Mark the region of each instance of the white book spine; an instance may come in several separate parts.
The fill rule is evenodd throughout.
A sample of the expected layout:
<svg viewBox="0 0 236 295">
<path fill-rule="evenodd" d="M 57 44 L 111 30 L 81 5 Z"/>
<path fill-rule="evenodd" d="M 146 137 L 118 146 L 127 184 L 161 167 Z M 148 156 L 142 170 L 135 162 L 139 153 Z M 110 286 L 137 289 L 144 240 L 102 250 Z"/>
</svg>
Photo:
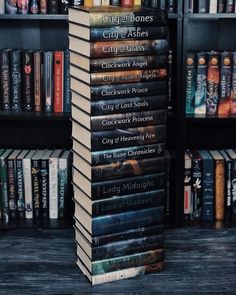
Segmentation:
<svg viewBox="0 0 236 295">
<path fill-rule="evenodd" d="M 49 218 L 52 219 L 58 219 L 58 158 L 50 158 L 49 163 Z"/>
<path fill-rule="evenodd" d="M 25 199 L 25 218 L 28 219 L 32 219 L 33 217 L 33 209 L 32 190 L 32 186 L 31 167 L 31 159 L 23 159 L 23 169 L 24 181 Z"/>
<path fill-rule="evenodd" d="M 94 0 L 93 2 L 93 6 L 101 6 L 102 4 L 102 0 Z"/>
<path fill-rule="evenodd" d="M 5 0 L 0 0 L 0 14 L 5 14 Z"/>
<path fill-rule="evenodd" d="M 217 13 L 217 2 L 219 1 L 215 0 L 210 0 L 209 5 L 209 13 Z"/>
<path fill-rule="evenodd" d="M 58 171 L 58 185 L 59 193 L 58 191 L 59 199 L 59 205 L 58 203 L 59 210 L 63 210 L 65 205 L 65 191 L 66 187 L 65 186 L 67 181 L 68 161 L 67 159 L 59 158 Z"/>
</svg>

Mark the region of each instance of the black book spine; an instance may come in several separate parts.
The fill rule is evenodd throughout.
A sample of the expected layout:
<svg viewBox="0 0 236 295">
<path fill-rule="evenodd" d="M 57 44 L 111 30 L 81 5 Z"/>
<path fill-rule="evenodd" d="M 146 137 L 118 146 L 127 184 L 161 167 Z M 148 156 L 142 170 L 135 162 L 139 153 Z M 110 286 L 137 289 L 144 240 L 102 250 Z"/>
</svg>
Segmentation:
<svg viewBox="0 0 236 295">
<path fill-rule="evenodd" d="M 67 51 L 64 51 L 64 89 L 63 106 L 63 112 L 68 113 L 72 112 L 71 111 L 71 98 L 70 81 L 70 54 L 69 50 L 65 50 Z"/>
<path fill-rule="evenodd" d="M 59 5 L 59 10 L 60 14 L 68 14 L 68 9 L 70 2 L 69 0 L 60 0 Z"/>
<path fill-rule="evenodd" d="M 92 245 L 95 246 L 99 246 L 110 243 L 120 241 L 124 241 L 129 239 L 133 239 L 140 238 L 153 235 L 159 235 L 163 233 L 164 229 L 164 225 L 155 225 L 153 226 L 143 227 L 135 229 L 133 229 L 119 233 L 112 234 L 99 236 L 95 237 L 92 238 Z"/>
<path fill-rule="evenodd" d="M 198 0 L 198 13 L 208 13 L 209 11 L 209 0 Z"/>
<path fill-rule="evenodd" d="M 163 10 L 166 10 L 167 8 L 167 0 L 159 0 L 159 8 Z"/>
<path fill-rule="evenodd" d="M 21 111 L 22 109 L 22 87 L 21 67 L 21 51 L 17 50 L 11 52 L 11 110 L 14 111 Z"/>
<path fill-rule="evenodd" d="M 193 202 L 192 203 L 192 207 L 193 207 L 191 211 L 192 215 L 191 217 L 193 220 L 197 220 L 201 218 L 202 210 L 202 160 L 198 158 L 193 158 L 192 161 L 192 198 Z"/>
<path fill-rule="evenodd" d="M 116 195 L 118 196 L 138 193 L 142 193 L 142 192 L 155 190 L 159 189 L 164 188 L 166 181 L 166 177 L 165 173 L 161 173 L 157 174 L 154 174 L 139 176 L 127 179 L 128 178 L 122 179 L 93 183 L 92 186 L 92 194 L 93 200 L 104 199 Z"/>
<path fill-rule="evenodd" d="M 22 159 L 16 159 L 16 188 L 17 202 L 18 216 L 20 219 L 24 219 L 25 217 L 25 206 L 24 193 L 24 189 L 23 172 Z"/>
<path fill-rule="evenodd" d="M 111 0 L 110 3 L 110 5 L 115 6 L 120 6 L 121 5 L 121 1 L 119 0 Z"/>
<path fill-rule="evenodd" d="M 34 79 L 33 60 L 33 52 L 29 51 L 23 51 L 22 54 L 22 70 L 23 68 L 22 75 L 22 87 L 23 85 L 22 92 L 22 97 L 23 111 L 33 111 L 34 107 L 34 100 L 33 102 L 34 94 Z"/>
<path fill-rule="evenodd" d="M 220 13 L 224 13 L 225 11 L 226 5 L 226 1 L 224 0 L 218 0 L 218 7 L 217 12 Z"/>
<path fill-rule="evenodd" d="M 80 6 L 84 5 L 84 0 L 70 0 L 70 6 Z"/>
<path fill-rule="evenodd" d="M 10 77 L 10 54 L 9 50 L 0 50 L 0 82 L 1 80 L 0 87 L 0 92 L 1 102 L 0 109 L 4 111 L 9 111 L 10 109 L 10 98 L 11 94 Z"/>
<path fill-rule="evenodd" d="M 59 0 L 48 0 L 48 14 L 59 14 Z"/>
<path fill-rule="evenodd" d="M 10 219 L 16 219 L 17 217 L 17 208 L 16 191 L 16 185 L 15 180 L 16 182 L 15 175 L 15 163 L 14 159 L 7 159 L 8 180 L 8 184 L 9 200 L 9 213 Z"/>
<path fill-rule="evenodd" d="M 49 164 L 48 159 L 42 159 L 41 162 L 40 176 L 41 180 L 40 185 L 40 189 L 42 198 L 41 201 L 42 216 L 45 220 L 46 219 L 49 217 Z"/>
<path fill-rule="evenodd" d="M 32 190 L 33 208 L 33 216 L 37 219 L 39 219 L 41 216 L 41 205 L 40 186 L 40 160 L 32 159 L 31 169 L 32 181 Z"/>
<path fill-rule="evenodd" d="M 176 3 L 174 3 L 178 1 L 174 0 L 168 0 L 167 3 L 168 14 L 169 13 L 175 13 L 176 11 Z"/>
</svg>

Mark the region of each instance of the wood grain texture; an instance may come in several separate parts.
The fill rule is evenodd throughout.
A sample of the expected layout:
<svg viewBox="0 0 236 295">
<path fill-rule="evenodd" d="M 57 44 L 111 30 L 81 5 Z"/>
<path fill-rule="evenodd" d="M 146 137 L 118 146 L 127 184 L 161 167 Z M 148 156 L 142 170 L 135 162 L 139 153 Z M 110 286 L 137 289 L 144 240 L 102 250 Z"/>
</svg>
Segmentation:
<svg viewBox="0 0 236 295">
<path fill-rule="evenodd" d="M 92 287 L 88 281 L 75 264 L 75 252 L 74 233 L 72 229 L 50 230 L 24 229 L 0 231 L 0 294 L 31 295 L 69 295 L 73 294 L 106 295 L 110 294 L 129 295 L 141 295 L 178 294 L 184 295 L 207 294 L 236 294 L 236 228 L 226 229 L 205 229 L 188 227 L 166 231 L 166 270 L 160 273 L 145 276 Z"/>
</svg>

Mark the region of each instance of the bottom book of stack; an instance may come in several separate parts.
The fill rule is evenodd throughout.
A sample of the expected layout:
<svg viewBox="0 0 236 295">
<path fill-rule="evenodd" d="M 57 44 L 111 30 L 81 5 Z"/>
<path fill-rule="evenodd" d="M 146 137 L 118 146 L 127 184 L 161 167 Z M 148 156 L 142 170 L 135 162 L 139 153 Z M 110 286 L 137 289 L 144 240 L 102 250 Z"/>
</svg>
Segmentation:
<svg viewBox="0 0 236 295">
<path fill-rule="evenodd" d="M 102 198 L 95 197 L 91 198 L 74 183 L 75 221 L 75 237 L 77 249 L 77 264 L 90 281 L 94 285 L 137 276 L 159 271 L 164 268 L 164 242 L 163 231 L 164 229 L 165 175 L 164 171 L 159 173 L 147 175 L 141 177 L 137 176 L 129 178 L 129 184 L 136 188 L 140 185 L 145 186 L 146 190 L 135 190 L 131 194 L 127 189 L 126 194 L 111 196 L 102 193 Z M 98 191 L 103 191 L 111 181 L 103 182 L 91 183 L 92 186 L 97 186 Z M 112 181 L 117 190 L 122 186 L 121 179 Z M 74 174 L 80 173 L 74 166 Z M 154 178 L 158 180 L 151 185 Z"/>
</svg>

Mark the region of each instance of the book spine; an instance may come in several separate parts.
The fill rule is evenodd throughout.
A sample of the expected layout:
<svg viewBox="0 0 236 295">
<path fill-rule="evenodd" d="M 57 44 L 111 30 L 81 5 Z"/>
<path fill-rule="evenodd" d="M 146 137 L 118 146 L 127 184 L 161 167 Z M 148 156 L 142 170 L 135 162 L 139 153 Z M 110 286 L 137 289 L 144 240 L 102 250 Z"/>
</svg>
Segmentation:
<svg viewBox="0 0 236 295">
<path fill-rule="evenodd" d="M 140 145 L 156 143 L 165 141 L 166 135 L 166 125 L 158 125 L 156 126 L 149 126 L 143 127 L 113 130 L 103 131 L 92 132 L 91 137 L 91 146 L 93 151 L 100 150 L 111 149 L 123 147 L 127 147 L 131 145 L 135 146 L 136 145 Z"/>
<path fill-rule="evenodd" d="M 53 111 L 57 113 L 59 112 L 63 112 L 63 97 L 64 87 L 63 83 L 64 67 L 64 55 L 63 51 L 55 51 L 54 54 L 54 94 L 53 107 Z"/>
<path fill-rule="evenodd" d="M 225 0 L 218 0 L 218 8 L 217 12 L 220 13 L 224 13 L 225 12 L 226 4 Z"/>
<path fill-rule="evenodd" d="M 113 243 L 112 243 L 98 247 L 92 249 L 92 260 L 94 261 L 107 259 L 134 254 L 134 253 L 145 252 L 149 250 L 154 250 L 163 248 L 164 238 L 163 240 L 163 235 L 155 235 L 157 236 L 152 236 L 144 237 L 139 239 L 135 239 Z"/>
<path fill-rule="evenodd" d="M 200 159 L 194 159 L 193 157 L 192 162 L 192 199 L 191 218 L 193 220 L 197 220 L 201 218 L 202 214 L 202 160 Z"/>
<path fill-rule="evenodd" d="M 231 92 L 231 114 L 236 114 L 236 52 L 233 52 L 232 55 L 232 75 Z"/>
<path fill-rule="evenodd" d="M 70 1 L 66 0 L 60 0 L 59 5 L 59 13 L 62 14 L 68 14 L 68 8 L 70 4 Z"/>
<path fill-rule="evenodd" d="M 191 168 L 192 168 L 191 160 L 189 159 L 185 159 L 184 176 L 184 219 L 186 220 L 190 220 L 191 209 L 192 205 L 191 202 L 192 198 L 191 196 L 192 176 L 192 172 Z"/>
<path fill-rule="evenodd" d="M 88 41 L 111 41 L 135 39 L 139 40 L 146 39 L 163 39 L 167 38 L 168 31 L 166 26 L 159 26 L 157 27 L 117 27 L 95 28 L 91 28 L 90 33 L 90 40 Z"/>
<path fill-rule="evenodd" d="M 231 221 L 232 217 L 232 185 L 231 187 L 232 181 L 232 160 L 226 160 L 225 163 L 225 179 L 226 197 L 226 203 L 225 214 L 226 220 L 227 222 Z"/>
<path fill-rule="evenodd" d="M 134 229 L 129 230 L 124 232 L 106 235 L 99 236 L 95 237 L 92 238 L 92 245 L 95 246 L 99 246 L 115 242 L 124 241 L 130 239 L 136 239 L 154 235 L 159 235 L 163 234 L 164 229 L 164 225 L 153 225 L 155 226 L 151 226 Z"/>
<path fill-rule="evenodd" d="M 5 0 L 0 0 L 0 14 L 5 14 Z"/>
<path fill-rule="evenodd" d="M 173 80 L 172 76 L 172 72 L 173 56 L 173 51 L 171 50 L 169 50 L 168 59 L 168 108 L 172 108 L 172 80 Z"/>
<path fill-rule="evenodd" d="M 32 186 L 32 190 L 33 208 L 33 214 L 34 218 L 39 219 L 41 216 L 41 204 L 40 185 L 40 160 L 33 159 L 31 164 L 31 168 Z"/>
<path fill-rule="evenodd" d="M 195 93 L 195 76 L 196 72 L 195 65 L 195 54 L 193 53 L 188 53 L 187 56 L 187 66 L 186 85 L 186 106 L 185 108 L 186 114 L 194 114 Z"/>
<path fill-rule="evenodd" d="M 206 110 L 206 114 L 209 115 L 216 115 L 217 113 L 218 106 L 219 100 L 219 81 L 220 77 L 219 64 L 219 55 L 216 53 L 209 53 L 208 56 L 209 61 L 208 64 L 207 85 L 207 91 Z"/>
<path fill-rule="evenodd" d="M 26 51 L 22 51 L 22 66 L 23 70 L 22 77 L 22 91 L 22 105 L 23 111 L 33 111 L 33 104 L 34 104 L 33 100 L 34 94 L 34 90 L 33 63 L 33 52 Z"/>
<path fill-rule="evenodd" d="M 101 5 L 104 6 L 109 6 L 110 4 L 110 0 L 102 0 L 102 1 Z"/>
<path fill-rule="evenodd" d="M 236 161 L 234 160 L 232 164 L 232 175 L 231 192 L 232 196 L 231 203 L 232 201 L 231 207 L 232 221 L 235 222 L 236 222 Z"/>
<path fill-rule="evenodd" d="M 194 0 L 188 0 L 188 8 L 187 13 L 191 13 L 190 14 L 194 12 Z"/>
<path fill-rule="evenodd" d="M 232 72 L 232 64 L 231 53 L 227 52 L 223 52 L 222 54 L 221 52 L 221 58 L 220 79 L 220 84 L 219 99 L 218 114 L 221 115 L 229 115 L 231 111 L 231 92 Z"/>
<path fill-rule="evenodd" d="M 42 110 L 42 53 L 39 51 L 38 51 L 34 53 L 34 110 L 37 112 L 41 112 Z"/>
<path fill-rule="evenodd" d="M 33 14 L 38 14 L 39 12 L 39 0 L 31 0 L 30 3 L 30 13 Z"/>
<path fill-rule="evenodd" d="M 48 1 L 46 0 L 39 0 L 39 13 L 42 14 L 47 14 L 48 12 L 47 5 L 48 7 Z"/>
<path fill-rule="evenodd" d="M 120 6 L 121 5 L 120 0 L 110 0 L 110 5 L 113 6 Z"/>
<path fill-rule="evenodd" d="M 164 124 L 166 121 L 167 116 L 166 111 L 167 110 L 157 110 L 153 111 L 141 112 L 134 113 L 130 113 L 116 114 L 100 116 L 95 116 L 91 117 L 91 131 L 110 130 L 124 128 L 133 128 L 138 126 L 140 127 L 153 125 Z M 72 108 L 72 117 L 73 113 L 76 114 L 76 108 L 74 112 L 74 108 Z M 75 116 L 74 116 L 75 119 L 77 117 Z"/>
<path fill-rule="evenodd" d="M 50 158 L 49 163 L 49 218 L 52 219 L 58 219 L 58 158 Z"/>
<path fill-rule="evenodd" d="M 108 180 L 123 177 L 128 177 L 134 175 L 142 175 L 144 174 L 162 172 L 166 167 L 166 162 L 164 157 L 159 157 L 157 158 L 144 159 L 136 160 L 129 160 L 118 162 L 114 162 L 109 164 L 92 166 L 91 170 L 92 176 L 92 181 L 101 181 L 104 179 Z"/>
<path fill-rule="evenodd" d="M 153 56 L 136 56 L 135 58 L 131 57 L 116 57 L 100 59 L 91 59 L 90 62 L 90 72 L 94 72 L 92 73 L 106 71 L 129 70 L 133 70 L 138 69 L 136 70 L 149 69 L 160 68 L 166 66 L 167 62 L 167 55 L 165 54 L 159 54 L 161 55 Z M 70 56 L 73 56 L 73 52 L 72 55 Z"/>
<path fill-rule="evenodd" d="M 29 13 L 29 0 L 17 0 L 18 12 L 16 13 L 20 14 L 24 14 L 24 15 Z"/>
<path fill-rule="evenodd" d="M 11 107 L 10 105 L 11 89 L 10 81 L 11 77 L 10 70 L 10 54 L 8 50 L 0 50 L 0 82 L 1 80 L 0 87 L 0 95 L 2 99 L 1 100 L 1 110 L 5 111 L 9 111 Z"/>
<path fill-rule="evenodd" d="M 168 48 L 168 43 L 167 39 L 158 39 L 154 40 L 135 40 L 119 41 L 113 42 L 115 41 L 92 42 L 90 44 L 90 56 L 91 58 L 114 57 L 132 55 L 136 56 L 137 55 L 155 55 L 167 52 Z"/>
<path fill-rule="evenodd" d="M 225 214 L 225 178 L 224 180 L 225 175 L 225 171 L 224 160 L 216 160 L 215 163 L 215 218 L 217 221 L 221 221 L 224 220 Z"/>
<path fill-rule="evenodd" d="M 59 158 L 58 171 L 58 203 L 58 212 L 59 218 L 61 219 L 65 218 L 65 206 L 66 200 L 68 196 L 68 184 L 69 186 L 68 180 L 69 182 L 68 173 L 68 168 L 69 170 L 68 164 L 68 160 L 66 159 Z"/>
<path fill-rule="evenodd" d="M 14 159 L 7 159 L 7 164 L 8 182 L 9 201 L 9 207 L 10 219 L 16 219 L 17 217 L 17 208 L 16 191 L 15 181 L 16 183 L 15 174 L 15 163 Z"/>
<path fill-rule="evenodd" d="M 131 268 L 115 271 L 109 272 L 104 274 L 98 275 L 92 277 L 92 285 L 96 285 L 115 281 L 128 278 L 135 277 L 151 273 L 158 272 L 164 269 L 164 262 L 158 262 L 158 263 L 140 266 L 138 267 Z"/>
<path fill-rule="evenodd" d="M 40 189 L 42 197 L 41 204 L 42 204 L 41 209 L 42 207 L 42 216 L 45 220 L 46 219 L 49 217 L 49 163 L 48 159 L 42 159 L 41 162 L 40 177 L 41 181 L 40 183 L 41 187 Z"/>
<path fill-rule="evenodd" d="M 59 14 L 59 0 L 48 0 L 48 14 Z"/>
<path fill-rule="evenodd" d="M 90 25 L 92 27 L 111 27 L 116 25 L 123 26 L 131 26 L 133 25 L 138 26 L 142 26 L 167 25 L 167 16 L 165 12 L 163 11 L 158 11 L 158 13 L 155 11 L 147 11 L 149 12 L 142 11 L 138 12 L 128 11 L 129 12 L 123 11 L 125 12 L 119 12 L 119 14 L 110 12 L 106 12 L 96 13 L 96 16 L 94 15 L 91 16 Z M 115 5 L 112 2 L 111 5 Z"/>
<path fill-rule="evenodd" d="M 104 215 L 111 214 L 120 213 L 131 210 L 138 210 L 141 206 L 143 210 L 144 209 L 152 207 L 161 206 L 165 205 L 164 204 L 164 190 L 160 190 L 156 191 L 153 191 L 144 193 L 125 196 L 111 198 L 109 199 L 101 200 L 93 202 L 92 207 L 92 212 L 94 217 Z"/>
<path fill-rule="evenodd" d="M 196 12 L 201 13 L 208 13 L 209 11 L 209 5 L 208 0 L 198 0 L 198 11 Z"/>
<path fill-rule="evenodd" d="M 44 52 L 44 63 L 43 61 L 44 67 L 43 77 L 44 103 L 44 111 L 47 112 L 52 112 L 53 110 L 53 52 Z"/>
<path fill-rule="evenodd" d="M 116 271 L 122 269 L 126 269 L 126 268 L 152 264 L 163 261 L 164 259 L 164 251 L 163 249 L 159 249 L 157 250 L 140 253 L 135 254 L 107 260 L 103 260 L 92 263 L 92 273 L 95 275 L 104 274 L 104 273 Z"/>
<path fill-rule="evenodd" d="M 71 0 L 70 2 L 70 6 L 83 6 L 84 4 L 84 0 Z"/>
<path fill-rule="evenodd" d="M 91 103 L 91 115 L 93 116 L 97 116 L 101 115 L 110 114 L 138 112 L 142 112 L 160 109 L 165 109 L 167 106 L 167 96 L 165 95 L 155 95 L 157 96 L 143 97 L 139 97 L 120 99 L 107 100 L 93 101 Z"/>
<path fill-rule="evenodd" d="M 206 54 L 204 53 L 198 53 L 197 56 L 197 64 L 196 79 L 196 83 L 195 102 L 195 114 L 206 114 L 206 105 L 207 85 L 207 67 Z"/>
<path fill-rule="evenodd" d="M 5 10 L 6 14 L 14 15 L 17 14 L 18 10 L 17 5 L 17 1 L 13 1 L 7 0 L 5 2 Z"/>
<path fill-rule="evenodd" d="M 159 224 L 164 222 L 164 206 L 159 207 L 151 208 L 141 210 L 133 211 L 122 213 L 102 216 L 93 218 L 92 223 L 92 233 L 95 235 L 102 235 L 127 230 L 134 228 L 138 226 L 147 226 L 152 225 Z"/>
<path fill-rule="evenodd" d="M 16 159 L 16 186 L 17 204 L 18 216 L 20 219 L 24 219 L 25 217 L 25 202 L 24 198 L 25 194 L 24 188 L 24 184 L 23 177 L 24 179 L 23 172 L 23 168 L 22 159 Z"/>
<path fill-rule="evenodd" d="M 217 8 L 218 0 L 209 0 L 209 13 L 217 13 Z"/>
<path fill-rule="evenodd" d="M 176 11 L 176 4 L 175 0 L 168 0 L 167 3 L 167 7 L 168 13 L 175 13 Z"/>
<path fill-rule="evenodd" d="M 22 94 L 21 88 L 22 84 L 21 69 L 21 52 L 17 50 L 18 51 L 12 51 L 11 54 L 11 110 L 14 111 L 21 111 L 22 109 L 22 98 L 21 94 Z"/>
<path fill-rule="evenodd" d="M 63 103 L 63 111 L 67 113 L 70 113 L 71 111 L 71 99 L 70 82 L 70 65 L 69 67 L 70 61 L 70 54 L 69 50 L 66 50 L 64 53 L 64 86 Z"/>
<path fill-rule="evenodd" d="M 96 152 L 91 152 L 92 158 L 92 165 L 106 164 L 118 161 L 131 160 L 135 160 L 145 158 L 159 157 L 164 155 L 165 151 L 165 145 L 164 143 L 160 143 L 158 144 L 148 145 L 123 148 L 112 150 L 108 150 Z"/>
<path fill-rule="evenodd" d="M 0 183 L 1 193 L 3 205 L 3 219 L 4 223 L 9 223 L 10 216 L 9 209 L 9 198 L 8 189 L 7 168 L 7 164 L 5 159 L 1 158 L 0 167 L 1 182 Z"/>
<path fill-rule="evenodd" d="M 234 0 L 226 0 L 226 13 L 234 13 Z"/>
<path fill-rule="evenodd" d="M 33 217 L 33 209 L 32 190 L 32 186 L 31 167 L 31 160 L 29 159 L 23 159 L 23 170 L 24 180 L 25 198 L 25 218 L 28 219 L 32 219 Z"/>
<path fill-rule="evenodd" d="M 214 219 L 214 160 L 212 159 L 205 159 L 203 160 L 202 173 L 202 192 L 203 196 L 202 205 L 202 220 L 205 221 L 213 221 Z"/>
</svg>

